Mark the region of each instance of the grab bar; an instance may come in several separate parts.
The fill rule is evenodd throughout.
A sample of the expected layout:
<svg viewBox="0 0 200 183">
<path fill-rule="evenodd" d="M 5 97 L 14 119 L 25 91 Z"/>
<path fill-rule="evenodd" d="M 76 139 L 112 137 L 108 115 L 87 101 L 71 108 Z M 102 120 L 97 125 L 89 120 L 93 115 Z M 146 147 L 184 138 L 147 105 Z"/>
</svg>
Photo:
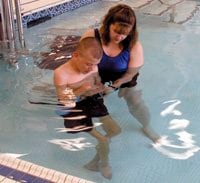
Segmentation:
<svg viewBox="0 0 200 183">
<path fill-rule="evenodd" d="M 25 45 L 23 30 L 22 19 L 20 7 L 20 3 L 18 2 L 21 0 L 15 0 L 15 6 L 16 16 L 18 31 L 18 32 L 19 41 L 22 49 L 23 47 L 24 49 Z"/>
<path fill-rule="evenodd" d="M 14 15 L 13 11 L 12 0 L 1 0 L 1 14 L 2 22 L 2 26 L 3 36 L 2 34 L 3 41 L 7 46 L 8 48 L 13 49 L 15 48 L 16 44 L 15 39 L 14 22 Z"/>
<path fill-rule="evenodd" d="M 25 45 L 24 39 L 22 21 L 19 0 L 14 0 L 15 12 L 17 13 L 14 13 L 13 1 L 11 0 L 0 0 L 1 5 L 0 10 L 2 22 L 1 21 L 2 25 L 3 36 L 2 34 L 3 41 L 9 49 L 14 50 L 17 48 L 16 38 L 15 21 L 14 15 L 16 14 L 16 20 L 17 26 L 18 38 L 22 49 Z"/>
</svg>

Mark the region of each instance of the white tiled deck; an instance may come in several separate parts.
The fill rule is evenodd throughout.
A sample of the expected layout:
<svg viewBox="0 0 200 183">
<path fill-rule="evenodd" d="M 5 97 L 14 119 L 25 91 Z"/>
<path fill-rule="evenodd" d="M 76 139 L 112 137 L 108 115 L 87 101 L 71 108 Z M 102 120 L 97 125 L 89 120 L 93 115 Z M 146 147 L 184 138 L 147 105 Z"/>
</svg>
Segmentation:
<svg viewBox="0 0 200 183">
<path fill-rule="evenodd" d="M 73 176 L 56 171 L 55 170 L 46 168 L 29 162 L 15 158 L 12 157 L 8 155 L 4 155 L 0 154 L 0 181 L 2 183 L 14 183 L 19 182 L 18 180 L 20 179 L 20 182 L 29 182 L 31 181 L 23 180 L 23 177 L 29 177 L 34 178 L 34 180 L 40 179 L 47 183 L 48 182 L 63 183 L 67 183 L 71 182 L 76 183 L 91 183 L 93 182 L 89 181 Z M 4 168 L 11 170 L 5 174 L 2 177 L 2 171 L 1 171 Z M 1 167 L 2 165 L 4 167 L 2 168 Z"/>
<path fill-rule="evenodd" d="M 20 1 L 21 7 L 21 12 L 25 15 L 26 15 L 45 9 L 56 6 L 57 5 L 71 1 L 72 0 L 22 0 Z"/>
</svg>

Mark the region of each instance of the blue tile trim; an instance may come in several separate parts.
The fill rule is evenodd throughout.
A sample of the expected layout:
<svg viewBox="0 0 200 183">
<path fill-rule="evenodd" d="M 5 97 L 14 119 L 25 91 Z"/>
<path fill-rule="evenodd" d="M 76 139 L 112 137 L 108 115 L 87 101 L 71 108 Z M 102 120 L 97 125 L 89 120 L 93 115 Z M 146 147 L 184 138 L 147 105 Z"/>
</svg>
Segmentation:
<svg viewBox="0 0 200 183">
<path fill-rule="evenodd" d="M 83 6 L 95 2 L 100 0 L 71 0 L 71 1 L 52 7 L 39 11 L 29 15 L 23 16 L 22 14 L 22 22 L 24 27 L 26 27 L 28 22 L 30 22 L 36 20 L 40 18 L 47 17 L 47 16 L 52 17 L 59 15 L 68 11 L 70 11 Z"/>
<path fill-rule="evenodd" d="M 18 181 L 21 181 L 25 183 L 54 183 L 50 181 L 33 175 L 17 170 L 0 164 L 0 175 L 1 175 L 10 179 Z"/>
</svg>

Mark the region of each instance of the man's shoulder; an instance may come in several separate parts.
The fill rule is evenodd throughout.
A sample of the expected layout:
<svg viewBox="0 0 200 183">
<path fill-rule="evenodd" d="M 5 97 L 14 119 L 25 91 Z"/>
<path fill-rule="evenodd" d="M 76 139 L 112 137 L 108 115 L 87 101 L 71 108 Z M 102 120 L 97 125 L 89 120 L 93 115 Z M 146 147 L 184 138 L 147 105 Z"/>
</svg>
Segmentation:
<svg viewBox="0 0 200 183">
<path fill-rule="evenodd" d="M 67 68 L 69 68 L 68 65 L 63 64 L 63 65 L 60 66 L 54 70 L 54 80 L 58 85 L 63 84 L 65 83 L 68 78 L 69 72 L 70 74 L 70 69 Z"/>
<path fill-rule="evenodd" d="M 59 74 L 60 73 L 67 72 L 68 69 L 69 71 L 68 67 L 69 69 L 68 63 L 64 63 L 66 64 L 63 64 L 54 70 L 54 74 Z"/>
</svg>

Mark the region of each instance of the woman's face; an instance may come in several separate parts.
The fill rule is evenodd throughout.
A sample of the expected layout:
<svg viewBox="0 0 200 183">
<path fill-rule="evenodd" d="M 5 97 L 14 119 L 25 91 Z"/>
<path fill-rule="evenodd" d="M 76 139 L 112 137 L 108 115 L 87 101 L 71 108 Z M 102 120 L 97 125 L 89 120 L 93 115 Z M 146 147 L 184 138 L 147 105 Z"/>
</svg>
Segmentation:
<svg viewBox="0 0 200 183">
<path fill-rule="evenodd" d="M 110 41 L 112 41 L 116 43 L 119 43 L 125 39 L 126 39 L 126 38 L 129 34 L 132 28 L 132 26 L 126 25 L 127 26 L 122 25 L 119 23 L 114 23 L 110 25 L 109 30 Z"/>
</svg>

